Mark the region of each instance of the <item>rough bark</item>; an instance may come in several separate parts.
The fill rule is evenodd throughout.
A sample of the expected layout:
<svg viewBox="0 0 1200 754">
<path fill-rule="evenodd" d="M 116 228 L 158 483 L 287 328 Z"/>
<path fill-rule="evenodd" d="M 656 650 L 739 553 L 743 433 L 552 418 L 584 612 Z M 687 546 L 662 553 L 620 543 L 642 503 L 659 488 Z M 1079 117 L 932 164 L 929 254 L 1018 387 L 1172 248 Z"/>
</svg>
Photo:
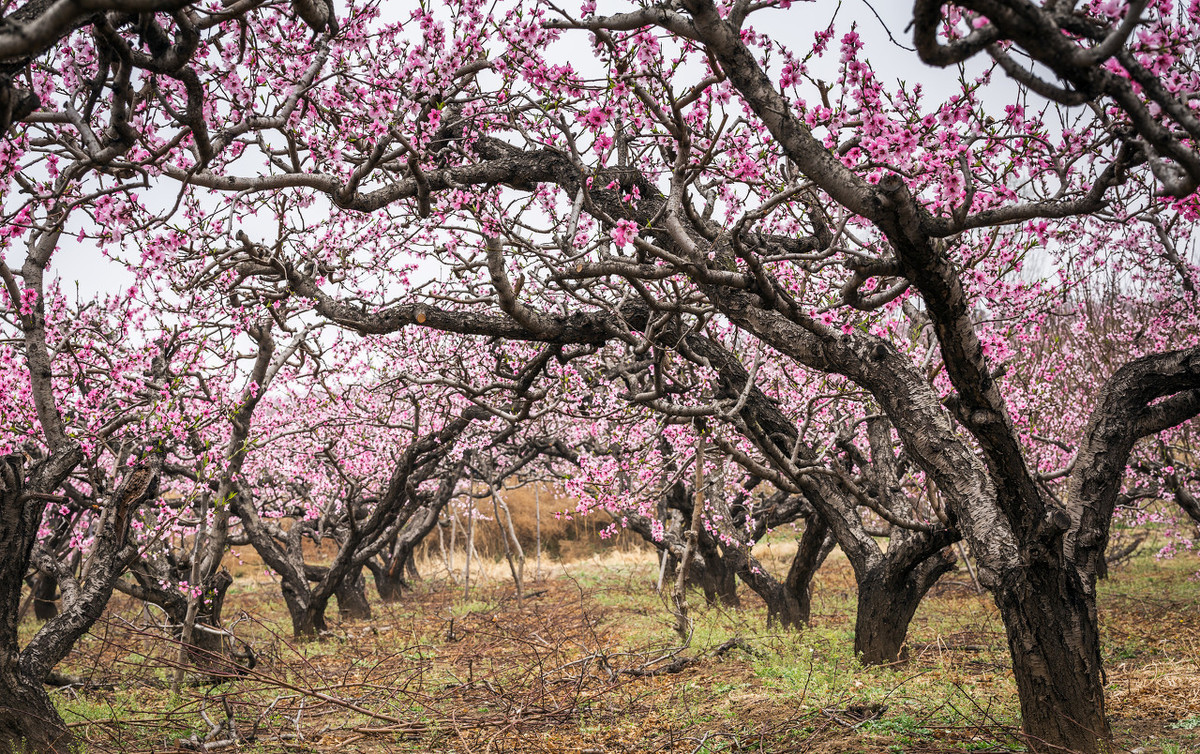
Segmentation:
<svg viewBox="0 0 1200 754">
<path fill-rule="evenodd" d="M 1003 615 L 1021 704 L 1023 730 L 1032 749 L 1039 752 L 1102 752 L 1101 741 L 1111 740 L 1111 731 L 1106 717 L 1099 637 L 1093 614 L 1094 603 L 1074 573 L 1036 566 L 1007 572 L 994 590 L 995 599 Z"/>
<path fill-rule="evenodd" d="M 907 570 L 886 559 L 858 580 L 858 591 L 854 646 L 855 652 L 864 665 L 876 665 L 892 663 L 906 659 L 905 642 L 910 622 L 925 595 L 939 577 L 954 566 L 955 558 L 948 550 L 942 550 L 932 557 L 923 559 L 917 567 Z"/>
<path fill-rule="evenodd" d="M 318 639 L 327 629 L 324 606 L 314 606 L 307 590 L 301 592 L 293 588 L 289 582 L 285 580 L 282 585 L 281 589 L 293 628 L 293 637 L 298 640 L 311 640 Z"/>
<path fill-rule="evenodd" d="M 364 565 L 373 573 L 376 590 L 381 601 L 388 603 L 398 602 L 410 586 L 404 577 L 403 569 L 392 569 L 387 565 L 371 560 Z"/>
<path fill-rule="evenodd" d="M 707 604 L 713 605 L 719 604 L 730 607 L 740 607 L 740 599 L 737 593 L 737 578 L 736 570 L 721 553 L 719 542 L 706 530 L 702 529 L 697 540 L 698 554 L 702 557 L 702 561 L 693 561 L 694 565 L 702 564 L 702 568 L 693 568 L 689 578 L 689 585 L 696 586 L 703 591 Z"/>
<path fill-rule="evenodd" d="M 422 577 L 418 568 L 415 556 L 415 544 L 414 547 L 410 548 L 407 556 L 405 560 L 405 569 L 411 582 L 416 583 L 422 581 Z M 418 542 L 424 539 L 427 534 L 432 530 L 432 526 L 423 532 L 418 540 Z"/>
<path fill-rule="evenodd" d="M 1101 389 L 1095 409 L 1089 419 L 1076 460 L 1077 471 L 1071 476 L 1068 493 L 1070 530 L 1064 540 L 1064 556 L 1078 564 L 1083 576 L 1083 587 L 1094 595 L 1094 580 L 1102 571 L 1112 518 L 1131 451 L 1138 439 L 1183 422 L 1200 412 L 1200 346 L 1139 358 L 1119 368 Z M 1187 509 L 1185 497 L 1179 501 Z"/>
<path fill-rule="evenodd" d="M 415 559 L 415 549 L 438 525 L 439 517 L 452 498 L 462 468 L 458 468 L 447 473 L 440 490 L 422 504 L 409 518 L 388 547 L 382 548 L 376 557 L 365 561 L 364 565 L 372 572 L 380 599 L 386 602 L 397 602 L 420 578 Z"/>
<path fill-rule="evenodd" d="M 0 746 L 6 751 L 34 754 L 49 752 L 56 754 L 66 754 L 71 751 L 72 737 L 45 690 L 43 681 L 31 679 L 19 670 L 13 656 L 0 657 Z"/>
</svg>

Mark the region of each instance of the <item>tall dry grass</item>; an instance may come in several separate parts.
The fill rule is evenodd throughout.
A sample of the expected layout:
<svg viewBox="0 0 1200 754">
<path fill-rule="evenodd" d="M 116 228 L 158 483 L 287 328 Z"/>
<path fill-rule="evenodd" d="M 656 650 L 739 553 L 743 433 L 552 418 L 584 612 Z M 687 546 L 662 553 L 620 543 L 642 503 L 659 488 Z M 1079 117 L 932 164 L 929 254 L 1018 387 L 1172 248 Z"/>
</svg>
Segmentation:
<svg viewBox="0 0 1200 754">
<path fill-rule="evenodd" d="M 614 536 L 603 538 L 599 534 L 612 523 L 612 518 L 602 512 L 582 517 L 576 513 L 577 501 L 549 485 L 526 486 L 498 490 L 498 497 L 507 505 L 516 534 L 526 557 L 526 573 L 533 573 L 540 544 L 543 566 L 554 563 L 628 556 L 640 561 L 643 556 L 653 558 L 652 549 L 635 534 L 619 529 Z M 423 575 L 446 575 L 448 563 L 458 575 L 462 573 L 466 556 L 469 512 L 474 511 L 472 579 L 509 578 L 505 557 L 503 519 L 497 521 L 492 499 L 486 495 L 476 498 L 463 497 L 451 503 L 442 521 L 455 520 L 431 533 L 414 554 L 418 569 Z M 306 540 L 303 545 L 307 561 L 316 564 L 326 564 L 336 555 L 337 545 L 331 538 L 318 545 Z M 263 563 L 251 546 L 233 548 L 230 567 L 239 566 L 238 572 L 251 573 Z"/>
<path fill-rule="evenodd" d="M 612 518 L 601 512 L 582 517 L 576 513 L 577 500 L 563 494 L 550 485 L 527 485 L 517 488 L 497 490 L 498 497 L 507 507 L 512 518 L 513 528 L 528 561 L 534 559 L 539 543 L 543 557 L 552 560 L 578 560 L 606 551 L 639 549 L 645 546 L 637 535 L 622 531 L 606 539 L 599 536 L 612 522 Z M 474 547 L 483 559 L 495 560 L 504 558 L 503 518 L 497 522 L 492 499 L 487 495 L 477 498 L 459 498 L 447 512 L 458 520 L 454 528 L 456 551 L 465 548 L 468 511 L 475 511 Z M 438 556 L 439 545 L 435 531 L 423 544 L 420 553 L 423 557 Z M 442 529 L 443 544 L 448 548 L 451 526 Z"/>
</svg>

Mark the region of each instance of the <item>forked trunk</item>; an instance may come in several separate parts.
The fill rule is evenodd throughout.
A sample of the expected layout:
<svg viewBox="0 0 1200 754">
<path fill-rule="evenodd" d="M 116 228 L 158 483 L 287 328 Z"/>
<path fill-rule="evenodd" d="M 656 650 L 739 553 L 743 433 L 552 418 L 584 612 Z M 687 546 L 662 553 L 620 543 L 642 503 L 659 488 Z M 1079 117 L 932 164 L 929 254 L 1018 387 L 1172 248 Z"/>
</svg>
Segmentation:
<svg viewBox="0 0 1200 754">
<path fill-rule="evenodd" d="M 768 611 L 767 620 L 768 626 L 777 625 L 781 628 L 799 631 L 806 627 L 811 617 L 810 603 L 799 601 L 792 595 L 781 589 L 778 594 L 778 598 L 765 602 Z"/>
<path fill-rule="evenodd" d="M 768 625 L 778 624 L 781 628 L 799 630 L 807 626 L 810 618 L 811 598 L 811 580 L 834 545 L 832 538 L 827 536 L 828 530 L 818 517 L 813 517 L 809 519 L 786 578 L 782 582 L 776 579 L 755 559 L 749 553 L 739 550 L 730 550 L 730 557 L 734 559 L 738 574 L 751 590 L 762 598 L 767 608 Z"/>
<path fill-rule="evenodd" d="M 376 575 L 376 589 L 381 600 L 386 603 L 392 603 L 400 601 L 404 591 L 407 587 L 407 583 L 401 576 L 392 573 L 385 569 L 381 569 Z"/>
<path fill-rule="evenodd" d="M 325 620 L 324 611 L 319 611 L 311 607 L 291 614 L 294 639 L 303 641 L 319 639 L 321 634 L 327 630 L 327 625 Z"/>
<path fill-rule="evenodd" d="M 1075 574 L 1043 566 L 1014 570 L 1004 575 L 993 593 L 1005 624 L 1022 711 L 1022 726 L 1031 750 L 1042 753 L 1097 754 L 1104 751 L 1112 735 L 1106 718 L 1099 637 L 1092 604 Z"/>
<path fill-rule="evenodd" d="M 403 593 L 408 590 L 410 586 L 404 575 L 404 569 L 400 563 L 393 559 L 383 563 L 373 560 L 369 560 L 366 565 L 373 575 L 377 592 L 381 601 L 388 603 L 398 602 L 402 597 Z"/>
<path fill-rule="evenodd" d="M 746 582 L 751 589 L 763 599 L 767 610 L 767 626 L 777 625 L 784 629 L 800 630 L 807 626 L 810 618 L 810 604 L 806 587 L 802 595 L 792 592 L 786 581 L 782 583 L 768 575 L 764 574 Z M 760 567 L 756 562 L 749 567 Z"/>
<path fill-rule="evenodd" d="M 906 641 L 909 625 L 924 596 L 941 575 L 953 567 L 955 560 L 953 555 L 946 551 L 938 551 L 907 571 L 901 571 L 894 562 L 885 559 L 858 579 L 858 593 L 854 648 L 856 654 L 864 665 L 880 665 L 903 661 L 906 656 Z"/>
</svg>

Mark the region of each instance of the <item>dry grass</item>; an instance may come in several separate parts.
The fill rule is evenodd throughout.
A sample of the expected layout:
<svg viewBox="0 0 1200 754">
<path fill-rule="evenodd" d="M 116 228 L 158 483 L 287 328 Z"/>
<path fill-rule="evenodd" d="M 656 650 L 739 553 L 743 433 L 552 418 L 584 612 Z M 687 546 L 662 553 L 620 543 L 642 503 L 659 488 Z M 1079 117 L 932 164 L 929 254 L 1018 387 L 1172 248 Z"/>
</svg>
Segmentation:
<svg viewBox="0 0 1200 754">
<path fill-rule="evenodd" d="M 238 751 L 673 752 L 737 751 L 842 753 L 1007 751 L 1014 747 L 1017 705 L 1002 627 L 988 597 L 975 594 L 964 572 L 951 574 L 923 604 L 911 627 L 909 663 L 901 667 L 862 669 L 850 654 L 854 585 L 848 564 L 837 551 L 817 577 L 813 626 L 801 635 L 766 628 L 763 607 L 746 591 L 741 610 L 692 605 L 697 624 L 690 647 L 679 649 L 665 605 L 650 589 L 656 574 L 652 552 L 608 550 L 577 560 L 545 561 L 540 582 L 528 566 L 530 599 L 517 607 L 505 563 L 485 556 L 473 566 L 471 600 L 465 602 L 433 552 L 423 564 L 428 581 L 398 605 L 373 604 L 374 621 L 337 623 L 323 642 L 292 643 L 277 588 L 248 557 L 230 597 L 226 615 L 237 636 L 254 647 L 260 662 L 251 674 L 185 687 L 174 698 L 167 688 L 174 650 L 131 600 L 116 599 L 106 618 L 69 659 L 64 670 L 115 685 L 114 690 L 59 691 L 55 698 L 89 751 L 177 751 L 180 742 L 231 715 L 241 735 L 254 734 Z M 1101 607 L 1108 669 L 1110 714 L 1122 747 L 1153 752 L 1200 751 L 1200 647 L 1194 582 L 1186 562 L 1155 563 L 1144 557 L 1103 585 Z M 782 569 L 795 545 L 782 536 L 757 551 L 769 568 Z M 691 660 L 676 672 L 641 676 L 630 672 L 659 671 L 683 656 Z M 746 647 L 719 651 L 734 636 Z"/>
<path fill-rule="evenodd" d="M 1200 664 L 1193 660 L 1178 660 L 1153 662 L 1142 665 L 1126 662 L 1119 663 L 1109 668 L 1108 673 L 1110 683 L 1108 696 L 1109 708 L 1114 714 L 1156 715 L 1166 720 L 1200 715 Z"/>
</svg>

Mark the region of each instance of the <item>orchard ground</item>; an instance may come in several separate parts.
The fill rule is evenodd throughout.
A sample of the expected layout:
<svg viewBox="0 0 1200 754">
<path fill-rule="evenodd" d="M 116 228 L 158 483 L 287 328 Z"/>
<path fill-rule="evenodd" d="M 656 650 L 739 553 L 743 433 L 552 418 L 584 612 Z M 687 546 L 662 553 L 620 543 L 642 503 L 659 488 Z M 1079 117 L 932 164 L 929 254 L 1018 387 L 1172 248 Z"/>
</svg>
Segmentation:
<svg viewBox="0 0 1200 754">
<path fill-rule="evenodd" d="M 846 560 L 836 550 L 815 580 L 812 628 L 800 634 L 767 628 L 762 604 L 745 588 L 740 609 L 704 605 L 700 592 L 689 595 L 696 627 L 689 646 L 681 648 L 665 604 L 654 592 L 657 569 L 653 552 L 625 546 L 563 561 L 544 558 L 540 580 L 529 549 L 527 599 L 518 607 L 505 563 L 486 556 L 467 600 L 434 551 L 424 565 L 426 579 L 399 604 L 372 603 L 373 621 L 336 622 L 324 641 L 295 644 L 277 586 L 255 559 L 228 562 L 237 579 L 226 604 L 225 624 L 257 654 L 254 669 L 226 682 L 188 673 L 177 693 L 170 691 L 177 652 L 138 603 L 121 596 L 59 669 L 92 685 L 58 690 L 52 696 L 85 751 L 188 751 L 188 739 L 227 726 L 210 740 L 231 742 L 226 751 L 667 752 L 995 752 L 1020 750 L 1016 696 L 1001 622 L 988 595 L 977 595 L 965 568 L 947 575 L 921 605 L 910 631 L 907 663 L 864 670 L 851 655 L 855 586 Z M 1179 754 L 1200 750 L 1200 616 L 1194 557 L 1157 561 L 1148 542 L 1100 585 L 1109 714 L 1122 750 Z M 794 537 L 776 533 L 756 552 L 768 567 L 782 571 L 795 548 Z"/>
</svg>

